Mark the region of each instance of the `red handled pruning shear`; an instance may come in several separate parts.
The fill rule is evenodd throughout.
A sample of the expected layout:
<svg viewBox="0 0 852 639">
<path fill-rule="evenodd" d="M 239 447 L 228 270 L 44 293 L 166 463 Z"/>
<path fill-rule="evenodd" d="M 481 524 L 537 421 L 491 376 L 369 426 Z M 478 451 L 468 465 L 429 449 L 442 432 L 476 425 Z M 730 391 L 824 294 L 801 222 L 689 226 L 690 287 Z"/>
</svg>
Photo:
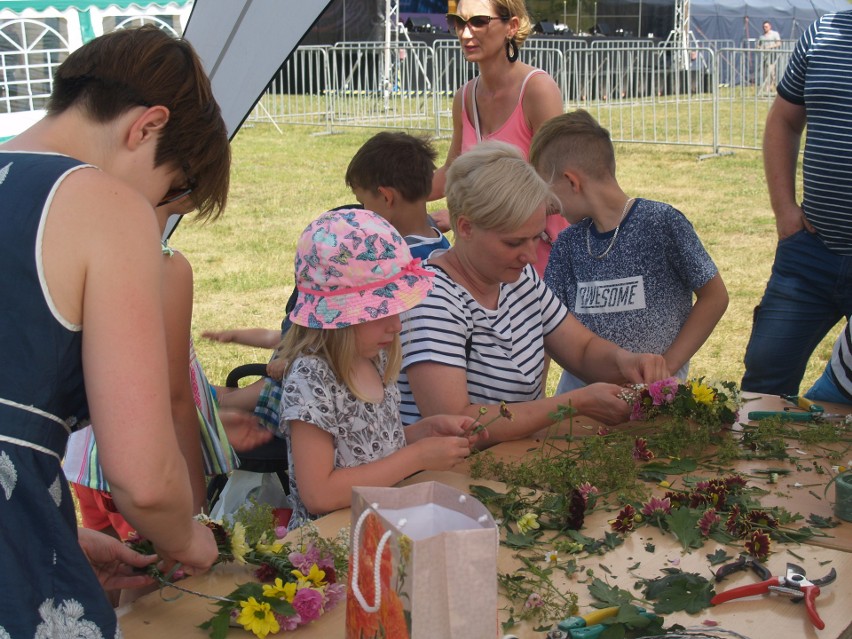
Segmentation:
<svg viewBox="0 0 852 639">
<path fill-rule="evenodd" d="M 773 592 L 789 597 L 794 602 L 805 601 L 806 609 L 811 621 L 816 628 L 822 630 L 826 626 L 816 611 L 815 601 L 820 592 L 820 587 L 832 583 L 836 578 L 836 572 L 834 568 L 824 577 L 812 580 L 806 578 L 804 569 L 792 563 L 788 563 L 785 577 L 770 576 L 761 582 L 731 589 L 718 594 L 711 599 L 711 604 L 716 605 L 738 598 Z M 770 575 L 769 571 L 755 560 L 747 563 L 760 575 Z M 747 566 L 743 564 L 742 568 L 734 568 L 723 573 L 721 578 L 717 572 L 717 581 L 733 570 L 742 569 Z M 720 568 L 719 572 L 723 572 L 728 566 Z"/>
</svg>

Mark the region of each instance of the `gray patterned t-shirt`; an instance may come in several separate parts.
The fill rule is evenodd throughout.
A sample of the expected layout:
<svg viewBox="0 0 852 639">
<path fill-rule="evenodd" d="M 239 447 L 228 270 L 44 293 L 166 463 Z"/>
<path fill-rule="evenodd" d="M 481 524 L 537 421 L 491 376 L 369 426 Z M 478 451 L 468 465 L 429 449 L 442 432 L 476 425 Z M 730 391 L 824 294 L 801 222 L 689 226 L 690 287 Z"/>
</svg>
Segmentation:
<svg viewBox="0 0 852 639">
<path fill-rule="evenodd" d="M 544 276 L 544 281 L 584 325 L 598 335 L 632 352 L 663 354 L 677 336 L 692 309 L 694 291 L 708 283 L 719 272 L 691 224 L 681 212 L 667 204 L 640 198 L 636 200 L 615 237 L 613 231 L 599 234 L 589 217 L 561 232 L 555 243 Z M 560 383 L 560 393 L 569 388 L 566 384 Z"/>
<path fill-rule="evenodd" d="M 290 446 L 289 420 L 299 420 L 313 425 L 332 435 L 335 449 L 334 468 L 354 467 L 381 459 L 402 448 L 406 443 L 399 412 L 400 394 L 396 384 L 386 385 L 382 403 L 371 403 L 357 399 L 343 382 L 339 380 L 325 360 L 315 356 L 303 356 L 296 359 L 283 381 L 279 435 L 286 438 L 288 445 L 289 483 L 293 512 L 289 525 L 292 529 L 315 517 L 309 513 L 300 498 Z M 377 367 L 380 375 L 384 374 L 386 356 L 382 351 Z"/>
</svg>

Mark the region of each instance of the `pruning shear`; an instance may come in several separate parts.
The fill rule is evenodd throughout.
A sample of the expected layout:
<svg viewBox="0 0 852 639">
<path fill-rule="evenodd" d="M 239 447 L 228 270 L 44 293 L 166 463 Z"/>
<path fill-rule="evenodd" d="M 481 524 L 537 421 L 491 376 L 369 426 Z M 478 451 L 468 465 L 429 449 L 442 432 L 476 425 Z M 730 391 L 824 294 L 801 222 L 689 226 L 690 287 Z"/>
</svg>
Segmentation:
<svg viewBox="0 0 852 639">
<path fill-rule="evenodd" d="M 785 577 L 774 576 L 761 564 L 753 560 L 749 566 L 761 576 L 768 575 L 763 581 L 756 583 L 731 589 L 715 595 L 711 600 L 711 604 L 716 605 L 738 598 L 774 592 L 784 596 L 790 597 L 793 602 L 805 601 L 806 609 L 812 623 L 817 629 L 824 630 L 825 624 L 817 613 L 815 601 L 820 593 L 820 587 L 832 583 L 836 578 L 836 571 L 833 567 L 825 577 L 808 581 L 804 569 L 793 563 L 788 563 Z M 728 566 L 724 566 L 717 573 L 717 580 L 720 580 L 719 573 L 724 571 Z M 740 568 L 736 568 L 724 573 L 721 578 L 733 571 Z"/>
<path fill-rule="evenodd" d="M 793 405 L 792 407 L 786 407 L 780 411 L 752 411 L 748 413 L 748 420 L 753 421 L 773 417 L 779 417 L 784 420 L 800 422 L 819 422 L 831 419 L 842 419 L 847 416 L 842 414 L 825 413 L 824 407 L 811 401 L 804 397 L 792 395 L 781 395 L 781 398 L 787 401 Z M 795 410 L 799 408 L 801 412 Z"/>
</svg>

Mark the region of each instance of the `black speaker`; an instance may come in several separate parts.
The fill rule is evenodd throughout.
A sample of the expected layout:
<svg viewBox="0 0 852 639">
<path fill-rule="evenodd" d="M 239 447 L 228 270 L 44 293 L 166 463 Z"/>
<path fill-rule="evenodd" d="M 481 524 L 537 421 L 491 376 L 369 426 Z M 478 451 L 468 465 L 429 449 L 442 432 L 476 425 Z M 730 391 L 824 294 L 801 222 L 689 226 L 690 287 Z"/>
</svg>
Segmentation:
<svg viewBox="0 0 852 639">
<path fill-rule="evenodd" d="M 552 22 L 543 20 L 535 24 L 533 31 L 544 35 L 554 35 L 556 32 L 555 26 Z"/>
<path fill-rule="evenodd" d="M 405 21 L 404 26 L 408 32 L 434 32 L 434 29 L 429 18 L 424 16 L 411 16 Z"/>
<path fill-rule="evenodd" d="M 608 23 L 604 22 L 598 22 L 592 29 L 591 33 L 595 35 L 608 36 L 612 36 L 612 30 Z"/>
</svg>

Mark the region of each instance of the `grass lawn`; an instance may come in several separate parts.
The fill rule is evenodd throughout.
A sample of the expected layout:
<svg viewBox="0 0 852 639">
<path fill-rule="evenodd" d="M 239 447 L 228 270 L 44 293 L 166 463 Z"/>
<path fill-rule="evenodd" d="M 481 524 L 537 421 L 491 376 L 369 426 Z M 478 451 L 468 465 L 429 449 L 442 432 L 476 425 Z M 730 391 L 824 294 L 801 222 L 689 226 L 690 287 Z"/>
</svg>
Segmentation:
<svg viewBox="0 0 852 639">
<path fill-rule="evenodd" d="M 195 311 L 193 329 L 198 353 L 212 383 L 223 383 L 229 370 L 242 363 L 268 360 L 267 351 L 209 342 L 200 337 L 202 330 L 257 326 L 272 328 L 280 326 L 284 305 L 293 285 L 294 248 L 301 231 L 315 216 L 329 208 L 355 201 L 342 179 L 354 151 L 376 130 L 355 128 L 336 135 L 318 135 L 319 129 L 291 126 L 278 131 L 270 125 L 245 126 L 234 140 L 230 202 L 225 216 L 206 226 L 183 221 L 172 238 L 171 244 L 185 253 L 195 269 Z M 731 298 L 729 309 L 708 341 L 692 360 L 692 374 L 740 382 L 743 369 L 742 358 L 750 332 L 752 311 L 761 296 L 770 271 L 776 239 L 774 219 L 768 202 L 760 154 L 751 150 L 701 161 L 697 157 L 707 149 L 656 145 L 619 145 L 616 149 L 619 181 L 628 194 L 668 202 L 687 214 L 719 268 Z M 818 377 L 827 360 L 839 327 L 831 332 L 812 358 L 801 389 L 805 390 Z M 558 379 L 558 368 L 551 366 L 548 388 L 552 392 Z M 437 144 L 441 163 L 449 141 L 440 139 Z"/>
</svg>

